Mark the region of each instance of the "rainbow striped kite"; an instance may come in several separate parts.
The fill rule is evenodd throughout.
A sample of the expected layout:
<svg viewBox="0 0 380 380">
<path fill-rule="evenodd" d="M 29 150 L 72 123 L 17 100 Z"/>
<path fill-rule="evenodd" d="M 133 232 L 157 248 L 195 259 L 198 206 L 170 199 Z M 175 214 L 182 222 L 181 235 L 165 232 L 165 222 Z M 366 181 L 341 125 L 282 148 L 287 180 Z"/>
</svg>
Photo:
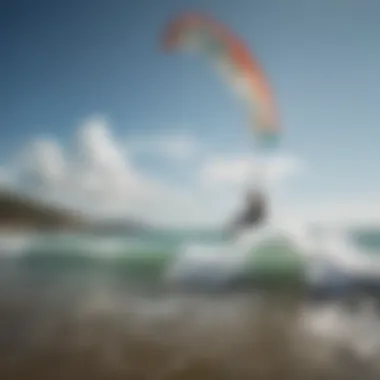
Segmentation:
<svg viewBox="0 0 380 380">
<path fill-rule="evenodd" d="M 190 48 L 209 57 L 215 65 L 224 75 L 229 82 L 238 92 L 246 104 L 252 117 L 251 127 L 255 135 L 257 144 L 262 147 L 272 147 L 276 145 L 280 132 L 276 107 L 272 90 L 261 68 L 256 59 L 242 41 L 223 25 L 205 15 L 198 13 L 186 13 L 174 19 L 166 28 L 163 40 L 164 50 L 169 51 L 179 48 Z"/>
</svg>

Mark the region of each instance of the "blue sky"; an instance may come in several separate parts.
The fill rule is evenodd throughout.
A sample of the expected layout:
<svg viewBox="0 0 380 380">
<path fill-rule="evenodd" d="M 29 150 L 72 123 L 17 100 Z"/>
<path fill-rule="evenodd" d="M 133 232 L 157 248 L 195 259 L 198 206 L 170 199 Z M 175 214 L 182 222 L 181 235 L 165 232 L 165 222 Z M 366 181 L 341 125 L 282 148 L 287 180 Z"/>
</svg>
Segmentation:
<svg viewBox="0 0 380 380">
<path fill-rule="evenodd" d="M 324 0 L 318 1 L 290 0 L 178 1 L 67 0 L 63 2 L 15 0 L 3 2 L 0 14 L 1 83 L 0 122 L 1 128 L 0 161 L 4 166 L 26 142 L 38 136 L 53 136 L 63 148 L 69 146 L 78 126 L 92 114 L 107 115 L 112 121 L 112 133 L 119 142 L 129 137 L 158 135 L 162 133 L 188 133 L 203 143 L 205 154 L 210 151 L 220 154 L 244 154 L 251 149 L 244 110 L 223 81 L 202 60 L 179 55 L 165 55 L 160 51 L 159 40 L 163 27 L 179 11 L 195 9 L 208 12 L 235 30 L 257 54 L 272 83 L 280 110 L 284 133 L 283 150 L 300 158 L 308 167 L 307 174 L 282 191 L 284 198 L 304 202 L 340 199 L 342 195 L 356 197 L 375 196 L 379 189 L 377 164 L 380 160 L 378 119 L 380 92 L 380 30 L 379 26 L 380 3 L 375 0 Z M 197 160 L 168 165 L 146 154 L 136 158 L 137 165 L 155 176 L 168 176 L 173 182 L 185 184 L 189 182 L 188 172 Z"/>
</svg>

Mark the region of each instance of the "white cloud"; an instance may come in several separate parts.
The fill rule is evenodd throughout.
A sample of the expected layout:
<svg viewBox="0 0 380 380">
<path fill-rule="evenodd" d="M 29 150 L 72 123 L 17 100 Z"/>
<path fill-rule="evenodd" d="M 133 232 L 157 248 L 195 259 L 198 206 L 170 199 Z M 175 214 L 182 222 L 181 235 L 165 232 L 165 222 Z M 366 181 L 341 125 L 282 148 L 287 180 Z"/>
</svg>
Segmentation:
<svg viewBox="0 0 380 380">
<path fill-rule="evenodd" d="M 237 158 L 228 160 L 224 158 L 215 158 L 206 163 L 203 168 L 201 172 L 201 181 L 205 184 L 211 185 L 209 184 L 232 183 L 241 183 L 248 175 L 251 169 L 252 160 L 242 157 L 244 158 Z"/>
<path fill-rule="evenodd" d="M 0 188 L 7 187 L 11 185 L 13 181 L 13 176 L 11 172 L 8 168 L 0 166 Z"/>
<path fill-rule="evenodd" d="M 127 140 L 127 146 L 132 152 L 154 154 L 158 154 L 161 156 L 177 160 L 188 159 L 194 156 L 198 151 L 199 147 L 199 143 L 196 138 L 187 133 L 179 133 L 167 132 L 155 135 L 131 137 Z"/>
<path fill-rule="evenodd" d="M 363 196 L 351 199 L 345 198 L 335 199 L 334 201 L 322 202 L 316 202 L 310 203 L 301 210 L 298 211 L 299 219 L 311 221 L 322 222 L 341 226 L 346 225 L 371 224 L 380 225 L 380 197 L 366 197 L 364 194 Z"/>
<path fill-rule="evenodd" d="M 55 140 L 48 138 L 40 138 L 35 140 L 29 145 L 26 148 L 19 157 L 19 166 L 20 170 L 19 174 L 23 180 L 27 180 L 28 186 L 52 186 L 63 181 L 66 170 L 66 163 L 60 146 Z"/>
<path fill-rule="evenodd" d="M 76 151 L 72 157 L 73 161 L 71 171 L 73 181 L 77 181 L 83 189 L 101 192 L 109 195 L 109 197 L 123 197 L 137 191 L 142 191 L 141 185 L 142 180 L 135 169 L 127 156 L 126 152 L 118 142 L 111 134 L 109 123 L 105 118 L 90 118 L 80 127 L 76 137 Z"/>
<path fill-rule="evenodd" d="M 94 117 L 86 120 L 80 127 L 76 135 L 73 150 L 65 149 L 53 138 L 38 138 L 27 144 L 26 148 L 18 155 L 18 159 L 14 166 L 17 180 L 15 186 L 22 191 L 26 189 L 35 196 L 67 206 L 78 208 L 87 213 L 100 216 L 134 216 L 160 223 L 173 224 L 195 223 L 201 221 L 204 211 L 192 194 L 171 185 L 162 180 L 153 179 L 142 174 L 135 166 L 128 154 L 128 149 L 112 135 L 109 121 L 102 117 Z M 186 137 L 182 136 L 182 140 L 177 136 L 169 141 L 166 137 L 159 141 L 154 138 L 146 139 L 148 146 L 144 149 L 149 149 L 149 141 L 155 144 L 168 154 L 185 157 L 179 150 L 181 140 L 181 148 L 187 147 L 186 153 L 190 155 L 192 144 Z M 4 168 L 4 175 L 9 172 L 9 168 Z"/>
<path fill-rule="evenodd" d="M 304 169 L 304 165 L 298 160 L 293 157 L 287 156 L 276 156 L 265 159 L 260 159 L 250 155 L 244 155 L 230 158 L 218 157 L 210 159 L 203 167 L 200 174 L 202 183 L 209 186 L 218 185 L 239 185 L 260 183 L 272 186 L 295 174 L 299 174 Z"/>
</svg>

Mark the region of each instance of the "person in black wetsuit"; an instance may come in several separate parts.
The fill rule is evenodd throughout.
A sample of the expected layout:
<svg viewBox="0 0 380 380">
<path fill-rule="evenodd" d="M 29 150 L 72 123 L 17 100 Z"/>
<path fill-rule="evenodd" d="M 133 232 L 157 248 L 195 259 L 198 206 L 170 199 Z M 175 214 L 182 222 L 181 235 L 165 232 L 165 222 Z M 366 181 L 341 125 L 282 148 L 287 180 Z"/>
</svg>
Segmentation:
<svg viewBox="0 0 380 380">
<path fill-rule="evenodd" d="M 239 232 L 248 228 L 255 227 L 261 225 L 266 220 L 267 216 L 267 204 L 266 200 L 264 196 L 260 191 L 256 190 L 257 191 L 251 191 L 247 196 L 246 201 L 246 205 L 244 209 L 233 222 L 229 229 L 234 234 Z"/>
</svg>

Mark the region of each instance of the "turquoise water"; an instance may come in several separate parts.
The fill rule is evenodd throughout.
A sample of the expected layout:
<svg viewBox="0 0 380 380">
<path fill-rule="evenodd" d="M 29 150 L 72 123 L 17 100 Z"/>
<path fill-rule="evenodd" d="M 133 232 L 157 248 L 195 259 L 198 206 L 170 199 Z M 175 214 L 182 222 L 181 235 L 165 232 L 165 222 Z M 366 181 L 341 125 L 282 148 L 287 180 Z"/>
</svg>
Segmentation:
<svg viewBox="0 0 380 380">
<path fill-rule="evenodd" d="M 380 251 L 380 232 L 374 229 L 368 230 L 358 229 L 348 231 L 339 237 L 334 237 L 340 244 L 327 244 L 323 236 L 316 242 L 306 236 L 302 240 L 299 234 L 275 230 L 266 235 L 263 231 L 256 234 L 259 239 L 254 239 L 244 246 L 233 241 L 220 230 L 173 230 L 151 231 L 125 235 L 117 234 L 100 235 L 61 233 L 41 233 L 33 235 L 15 236 L 4 235 L 0 240 L 0 250 L 3 260 L 14 260 L 24 271 L 29 271 L 43 275 L 50 273 L 62 275 L 137 279 L 147 282 L 152 281 L 158 283 L 189 281 L 193 283 L 212 284 L 229 284 L 241 281 L 247 283 L 260 279 L 284 281 L 307 278 L 314 267 L 319 267 L 317 279 L 312 275 L 313 286 L 333 282 L 337 279 L 356 276 L 356 267 L 360 268 L 362 276 L 365 271 L 371 272 L 372 280 L 380 279 L 380 263 L 373 265 L 369 258 L 375 259 Z M 373 272 L 375 265 L 379 266 L 378 274 Z M 312 263 L 310 259 L 310 251 L 314 254 Z M 347 256 L 348 270 L 345 262 Z"/>
<path fill-rule="evenodd" d="M 121 281 L 131 280 L 146 283 L 164 284 L 191 283 L 220 285 L 237 281 L 250 281 L 254 277 L 295 278 L 302 270 L 302 261 L 297 253 L 282 242 L 274 239 L 248 248 L 243 255 L 239 246 L 233 243 L 220 231 L 195 231 L 178 230 L 174 231 L 164 231 L 144 232 L 127 236 L 118 234 L 97 236 L 86 234 L 54 233 L 39 234 L 32 236 L 6 238 L 2 248 L 3 258 L 14 261 L 16 266 L 25 273 L 47 278 L 52 282 L 56 278 L 78 276 L 94 279 L 105 278 Z"/>
<path fill-rule="evenodd" d="M 149 251 L 161 250 L 166 249 L 171 250 L 190 243 L 198 244 L 213 245 L 228 244 L 231 240 L 229 235 L 220 230 L 214 229 L 204 230 L 206 229 L 194 230 L 178 229 L 176 230 L 168 230 L 146 231 L 130 234 L 120 234 L 94 235 L 83 233 L 40 233 L 32 237 L 35 244 L 39 244 L 43 247 L 54 245 L 58 250 L 60 247 L 77 249 L 82 244 L 87 244 L 92 241 L 117 241 L 127 249 L 131 248 L 136 249 L 144 247 Z M 374 253 L 380 253 L 380 229 L 368 229 L 358 228 L 345 231 L 344 239 L 357 248 Z M 1 236 L 0 238 L 0 248 L 1 246 Z"/>
<path fill-rule="evenodd" d="M 350 231 L 349 237 L 353 244 L 366 250 L 366 251 L 376 255 L 376 254 L 380 254 L 380 231 L 377 229 L 371 228 L 373 229 L 359 229 Z"/>
</svg>

